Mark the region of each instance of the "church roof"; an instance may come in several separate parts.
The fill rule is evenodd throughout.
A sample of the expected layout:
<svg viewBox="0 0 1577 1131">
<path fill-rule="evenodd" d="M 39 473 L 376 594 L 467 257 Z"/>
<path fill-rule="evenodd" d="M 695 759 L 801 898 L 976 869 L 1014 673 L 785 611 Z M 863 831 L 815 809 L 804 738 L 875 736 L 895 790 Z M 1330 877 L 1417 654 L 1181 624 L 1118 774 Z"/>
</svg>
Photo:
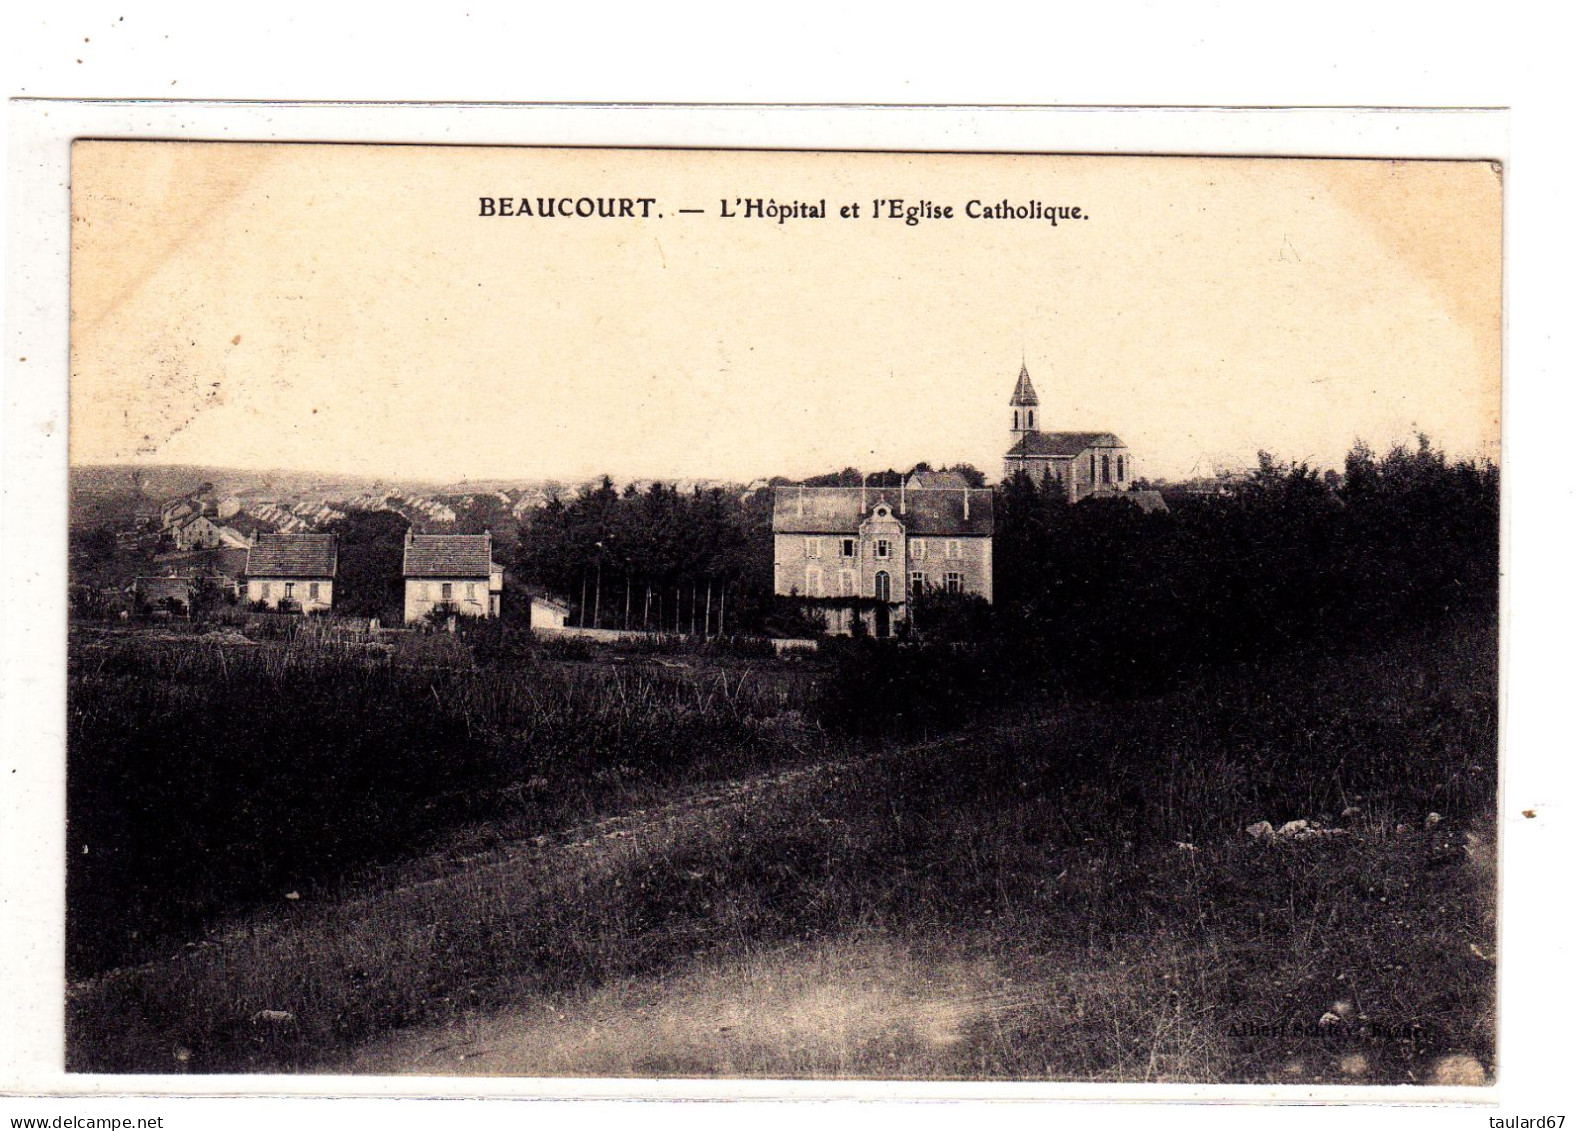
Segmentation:
<svg viewBox="0 0 1577 1131">
<path fill-rule="evenodd" d="M 1010 406 L 1038 406 L 1039 400 L 1029 376 L 1026 365 L 1022 365 L 1014 392 L 1009 402 Z"/>
<path fill-rule="evenodd" d="M 993 494 L 989 488 L 972 490 L 871 488 L 862 489 L 858 487 L 810 488 L 786 486 L 774 488 L 773 529 L 775 533 L 834 534 L 857 534 L 861 523 L 879 505 L 885 503 L 910 536 L 991 536 L 994 529 Z"/>
<path fill-rule="evenodd" d="M 404 577 L 488 577 L 492 566 L 491 535 L 429 535 L 413 534 L 405 547 L 403 573 Z"/>
<path fill-rule="evenodd" d="M 1108 432 L 1051 432 L 1026 434 L 1007 451 L 1007 457 L 1027 456 L 1033 457 L 1073 458 L 1089 448 L 1117 448 L 1126 446 L 1115 434 Z"/>
<path fill-rule="evenodd" d="M 335 536 L 328 534 L 271 534 L 259 532 L 255 543 L 249 547 L 245 570 L 250 577 L 285 577 L 332 578 L 336 573 L 337 557 Z"/>
</svg>

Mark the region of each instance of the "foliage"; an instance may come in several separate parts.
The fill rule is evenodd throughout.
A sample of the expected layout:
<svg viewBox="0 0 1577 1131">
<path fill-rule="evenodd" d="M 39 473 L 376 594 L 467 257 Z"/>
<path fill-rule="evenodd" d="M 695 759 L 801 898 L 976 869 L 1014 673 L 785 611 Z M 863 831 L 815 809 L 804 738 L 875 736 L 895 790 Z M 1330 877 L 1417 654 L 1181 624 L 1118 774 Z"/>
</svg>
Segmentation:
<svg viewBox="0 0 1577 1131">
<path fill-rule="evenodd" d="M 351 509 L 326 527 L 326 531 L 336 536 L 338 559 L 334 598 L 336 611 L 345 615 L 378 618 L 385 623 L 398 624 L 403 618 L 403 563 L 404 541 L 410 524 L 402 516 L 387 510 L 368 511 Z"/>
<path fill-rule="evenodd" d="M 77 975 L 138 958 L 165 939 L 189 938 L 217 914 L 309 885 L 330 883 L 369 863 L 404 856 L 481 820 L 514 820 L 523 836 L 594 809 L 612 786 L 597 775 L 620 765 L 652 783 L 741 773 L 793 754 L 790 738 L 764 725 L 800 703 L 802 683 L 743 668 L 599 667 L 550 663 L 472 665 L 461 637 L 400 632 L 391 663 L 385 646 L 347 647 L 323 641 L 298 617 L 254 615 L 246 635 L 262 643 L 154 643 L 116 636 L 85 649 L 76 635 L 68 657 L 67 820 L 73 847 L 68 869 L 68 961 Z"/>
<path fill-rule="evenodd" d="M 1457 610 L 1494 605 L 1498 581 L 1499 475 L 1494 463 L 1449 462 L 1423 437 L 1378 459 L 1360 443 L 1349 456 L 1341 478 L 1262 454 L 1257 469 L 1226 496 L 1174 496 L 1169 513 L 1147 513 L 1119 496 L 1069 504 L 1055 487 L 1020 474 L 999 488 L 996 503 L 995 604 L 988 619 L 977 609 L 959 639 L 975 640 L 968 662 L 946 652 L 903 663 L 936 668 L 935 676 L 909 671 L 913 687 L 929 687 L 982 670 L 977 710 L 1008 700 L 1057 698 L 1071 691 L 1121 697 L 1163 690 L 1225 665 L 1264 661 L 1312 646 L 1332 653 L 1373 648 L 1407 628 L 1437 623 Z M 881 727 L 888 712 L 916 733 L 965 724 L 948 698 L 903 695 L 879 665 L 851 656 L 830 681 L 825 703 L 833 719 Z M 924 611 L 915 626 L 925 638 Z"/>
<path fill-rule="evenodd" d="M 555 497 L 536 514 L 529 530 L 521 531 L 515 577 L 568 598 L 577 607 L 571 622 L 602 627 L 700 633 L 710 625 L 711 632 L 759 631 L 772 606 L 770 500 L 767 492 L 743 501 L 715 488 L 686 495 L 657 482 L 644 493 L 617 491 L 606 476 L 598 487 L 585 490 L 567 502 Z"/>
</svg>

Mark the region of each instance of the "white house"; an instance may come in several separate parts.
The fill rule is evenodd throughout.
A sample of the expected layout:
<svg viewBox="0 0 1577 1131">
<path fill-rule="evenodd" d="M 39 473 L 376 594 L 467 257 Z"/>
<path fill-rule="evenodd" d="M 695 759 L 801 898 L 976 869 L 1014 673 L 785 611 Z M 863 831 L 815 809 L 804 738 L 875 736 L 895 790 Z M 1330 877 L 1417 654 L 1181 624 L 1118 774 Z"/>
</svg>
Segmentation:
<svg viewBox="0 0 1577 1131">
<path fill-rule="evenodd" d="M 459 615 L 485 617 L 497 616 L 504 578 L 503 567 L 493 561 L 491 535 L 428 535 L 408 530 L 405 544 L 403 574 L 405 586 L 404 619 L 407 624 L 421 621 L 437 608 Z"/>
<path fill-rule="evenodd" d="M 270 534 L 258 532 L 248 549 L 245 570 L 247 603 L 261 602 L 271 608 L 305 612 L 327 611 L 332 608 L 334 579 L 337 571 L 337 547 L 335 537 L 329 534 Z"/>
</svg>

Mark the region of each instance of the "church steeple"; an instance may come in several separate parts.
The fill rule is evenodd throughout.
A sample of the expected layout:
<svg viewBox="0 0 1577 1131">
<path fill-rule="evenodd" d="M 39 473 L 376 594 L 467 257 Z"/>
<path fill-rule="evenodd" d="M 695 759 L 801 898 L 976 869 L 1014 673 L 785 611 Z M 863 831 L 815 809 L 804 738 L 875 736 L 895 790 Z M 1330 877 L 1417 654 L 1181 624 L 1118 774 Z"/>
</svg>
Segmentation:
<svg viewBox="0 0 1577 1131">
<path fill-rule="evenodd" d="M 1009 445 L 1017 445 L 1025 436 L 1038 432 L 1035 418 L 1039 404 L 1039 400 L 1029 376 L 1026 364 L 1022 364 L 1015 389 L 1009 402 L 1012 414 L 1012 425 Z"/>
</svg>

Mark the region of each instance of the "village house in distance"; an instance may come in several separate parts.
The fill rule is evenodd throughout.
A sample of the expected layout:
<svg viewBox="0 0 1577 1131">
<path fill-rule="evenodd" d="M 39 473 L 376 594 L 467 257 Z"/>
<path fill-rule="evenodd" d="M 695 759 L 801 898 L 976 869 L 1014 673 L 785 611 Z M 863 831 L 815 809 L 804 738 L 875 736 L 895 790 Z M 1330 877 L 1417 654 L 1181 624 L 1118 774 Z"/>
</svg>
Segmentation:
<svg viewBox="0 0 1577 1131">
<path fill-rule="evenodd" d="M 472 617 L 497 617 L 503 584 L 503 567 L 494 562 L 491 535 L 433 535 L 417 534 L 407 529 L 403 563 L 404 591 L 404 619 L 407 624 L 420 622 L 436 609 Z"/>
<path fill-rule="evenodd" d="M 334 579 L 337 571 L 337 548 L 334 534 L 275 534 L 258 532 L 248 549 L 245 570 L 247 603 L 264 605 L 273 610 L 307 613 L 327 612 L 332 608 Z"/>
</svg>

